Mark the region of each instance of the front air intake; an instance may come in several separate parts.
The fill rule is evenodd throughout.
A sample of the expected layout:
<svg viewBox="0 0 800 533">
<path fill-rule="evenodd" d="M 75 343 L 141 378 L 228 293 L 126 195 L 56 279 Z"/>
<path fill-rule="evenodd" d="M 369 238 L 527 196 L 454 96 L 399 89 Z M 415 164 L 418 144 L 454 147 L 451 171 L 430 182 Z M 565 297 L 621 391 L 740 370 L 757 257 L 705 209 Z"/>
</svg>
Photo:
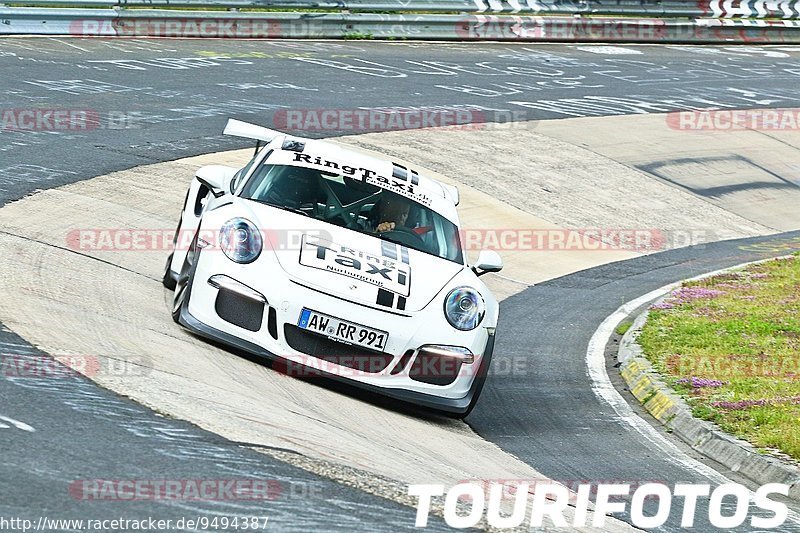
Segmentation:
<svg viewBox="0 0 800 533">
<path fill-rule="evenodd" d="M 377 373 L 382 371 L 393 361 L 393 355 L 382 352 L 378 352 L 357 346 L 345 344 L 314 333 L 309 332 L 294 325 L 286 323 L 284 327 L 284 334 L 287 344 L 293 349 L 297 351 L 337 365 L 368 373 Z"/>
<path fill-rule="evenodd" d="M 444 386 L 452 384 L 458 376 L 463 364 L 463 359 L 458 357 L 451 357 L 443 355 L 439 353 L 425 351 L 424 348 L 419 351 L 410 368 L 408 374 L 410 378 L 416 381 L 433 385 Z"/>
<path fill-rule="evenodd" d="M 217 295 L 215 303 L 215 311 L 220 318 L 230 323 L 247 330 L 254 332 L 260 330 L 263 319 L 265 303 L 261 302 L 245 297 L 238 293 L 224 288 L 220 288 Z"/>
</svg>

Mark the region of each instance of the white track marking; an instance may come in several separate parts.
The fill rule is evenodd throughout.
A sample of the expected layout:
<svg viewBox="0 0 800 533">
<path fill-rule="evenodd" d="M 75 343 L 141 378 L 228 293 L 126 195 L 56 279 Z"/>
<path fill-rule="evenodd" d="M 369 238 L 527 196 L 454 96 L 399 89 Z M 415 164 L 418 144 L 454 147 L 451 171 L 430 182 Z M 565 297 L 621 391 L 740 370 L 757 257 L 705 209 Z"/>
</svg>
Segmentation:
<svg viewBox="0 0 800 533">
<path fill-rule="evenodd" d="M 635 310 L 648 302 L 667 294 L 672 290 L 679 287 L 685 281 L 695 281 L 735 270 L 748 265 L 766 262 L 777 258 L 771 258 L 764 260 L 744 263 L 728 268 L 719 270 L 670 284 L 650 292 L 624 304 L 602 322 L 589 341 L 586 358 L 589 375 L 592 381 L 593 392 L 603 401 L 612 407 L 622 421 L 628 424 L 645 438 L 648 442 L 661 451 L 668 461 L 695 472 L 718 484 L 733 483 L 730 479 L 709 466 L 688 456 L 684 452 L 658 432 L 654 427 L 636 414 L 627 402 L 611 383 L 605 365 L 605 349 L 616 327 Z M 788 520 L 795 523 L 800 523 L 800 514 L 789 510 Z M 751 503 L 754 498 L 754 493 L 750 491 Z"/>
<path fill-rule="evenodd" d="M 29 432 L 33 432 L 36 430 L 31 426 L 22 422 L 6 416 L 0 415 L 0 429 L 9 429 L 10 426 L 1 422 L 6 422 L 10 424 L 18 429 Z"/>
<path fill-rule="evenodd" d="M 524 281 L 509 277 L 505 276 L 495 272 L 491 274 L 498 278 L 511 282 L 529 287 L 534 287 L 535 283 L 527 281 Z"/>
<path fill-rule="evenodd" d="M 52 38 L 49 40 L 54 41 L 60 43 L 69 47 L 71 47 L 88 53 L 90 51 L 86 49 L 70 43 L 68 42 L 63 41 L 59 39 Z"/>
<path fill-rule="evenodd" d="M 597 45 L 590 45 L 586 46 L 577 46 L 576 49 L 587 52 L 606 55 L 640 55 L 644 52 L 630 48 L 617 46 Z"/>
</svg>

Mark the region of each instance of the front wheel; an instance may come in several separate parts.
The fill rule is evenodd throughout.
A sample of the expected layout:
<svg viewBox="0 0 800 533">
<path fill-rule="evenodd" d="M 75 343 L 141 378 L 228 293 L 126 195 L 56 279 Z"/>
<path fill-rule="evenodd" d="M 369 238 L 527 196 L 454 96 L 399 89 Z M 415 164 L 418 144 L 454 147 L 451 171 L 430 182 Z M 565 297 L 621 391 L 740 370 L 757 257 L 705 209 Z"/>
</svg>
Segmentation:
<svg viewBox="0 0 800 533">
<path fill-rule="evenodd" d="M 172 275 L 171 268 L 171 264 L 174 256 L 174 252 L 171 252 L 166 261 L 162 278 L 162 285 L 169 290 L 174 291 L 176 288 L 176 279 Z"/>
<path fill-rule="evenodd" d="M 162 277 L 162 285 L 169 290 L 174 291 L 176 287 L 176 279 L 172 276 L 171 265 L 174 255 L 174 251 L 178 244 L 179 236 L 182 223 L 183 212 L 182 211 L 173 239 L 173 252 L 170 253 L 166 261 Z"/>
<path fill-rule="evenodd" d="M 457 419 L 464 419 L 469 415 L 477 404 L 485 384 L 488 374 L 490 364 L 493 353 L 495 338 L 494 336 L 490 336 L 484 351 L 484 355 L 472 386 L 472 395 L 471 400 L 466 410 L 462 413 L 446 413 L 449 417 Z"/>
<path fill-rule="evenodd" d="M 171 314 L 173 319 L 176 323 L 180 323 L 179 320 L 181 312 L 184 306 L 188 304 L 195 267 L 197 251 L 197 236 L 196 234 L 185 257 L 179 276 L 175 284 L 173 299 L 173 304 Z"/>
</svg>

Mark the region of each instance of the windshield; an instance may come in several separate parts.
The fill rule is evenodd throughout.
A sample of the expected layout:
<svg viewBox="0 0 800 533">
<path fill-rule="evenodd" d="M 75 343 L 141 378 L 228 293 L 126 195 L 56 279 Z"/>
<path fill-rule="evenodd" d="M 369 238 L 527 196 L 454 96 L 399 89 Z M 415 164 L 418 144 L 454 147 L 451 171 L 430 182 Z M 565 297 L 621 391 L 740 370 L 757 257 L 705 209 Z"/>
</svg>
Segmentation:
<svg viewBox="0 0 800 533">
<path fill-rule="evenodd" d="M 369 234 L 432 255 L 463 264 L 463 255 L 457 226 L 431 209 L 397 194 L 346 176 L 298 166 L 265 164 L 260 166 L 250 177 L 242 190 L 241 197 L 288 210 L 362 233 Z"/>
</svg>

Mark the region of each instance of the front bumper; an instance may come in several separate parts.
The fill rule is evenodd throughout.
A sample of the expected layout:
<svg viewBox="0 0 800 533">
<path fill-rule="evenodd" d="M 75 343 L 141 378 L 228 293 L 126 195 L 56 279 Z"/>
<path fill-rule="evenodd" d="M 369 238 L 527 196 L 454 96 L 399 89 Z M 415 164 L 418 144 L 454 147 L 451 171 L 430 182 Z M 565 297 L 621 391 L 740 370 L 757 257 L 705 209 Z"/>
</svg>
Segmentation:
<svg viewBox="0 0 800 533">
<path fill-rule="evenodd" d="M 434 409 L 448 413 L 459 414 L 465 413 L 469 408 L 475 395 L 480 393 L 482 385 L 480 377 L 485 379 L 493 353 L 495 336 L 491 335 L 488 339 L 486 346 L 481 358 L 481 366 L 476 373 L 477 379 L 473 380 L 466 395 L 459 398 L 450 398 L 427 394 L 417 391 L 392 388 L 385 388 L 371 384 L 353 380 L 334 373 L 326 372 L 322 370 L 314 370 L 321 376 L 339 382 L 346 383 L 357 388 L 419 406 Z M 185 305 L 180 312 L 180 323 L 189 330 L 206 338 L 223 343 L 257 356 L 273 361 L 282 361 L 288 364 L 288 360 L 270 352 L 263 347 L 207 325 L 194 318 Z"/>
<path fill-rule="evenodd" d="M 440 309 L 434 305 L 412 316 L 376 311 L 292 282 L 278 269 L 269 269 L 269 284 L 263 283 L 263 270 L 219 260 L 204 253 L 198 253 L 188 300 L 181 310 L 179 318 L 180 323 L 197 334 L 229 345 L 255 355 L 286 364 L 287 368 L 308 367 L 314 371 L 309 375 L 321 376 L 406 402 L 459 415 L 468 410 L 486 375 L 493 350 L 494 337 L 485 326 L 469 332 L 457 331 L 447 325 Z M 297 319 L 303 307 L 311 307 L 318 311 L 390 332 L 386 352 L 392 360 L 379 372 L 363 372 L 352 367 L 340 366 L 292 348 L 287 341 L 285 328 L 296 328 Z M 401 360 L 413 352 L 416 359 L 420 347 L 428 344 L 464 346 L 476 356 L 472 364 L 463 364 L 452 383 L 442 384 L 420 381 L 409 376 L 415 359 Z M 253 327 L 241 327 L 223 318 L 217 305 L 220 288 L 208 280 L 223 275 L 256 290 L 267 300 L 263 322 Z"/>
</svg>

